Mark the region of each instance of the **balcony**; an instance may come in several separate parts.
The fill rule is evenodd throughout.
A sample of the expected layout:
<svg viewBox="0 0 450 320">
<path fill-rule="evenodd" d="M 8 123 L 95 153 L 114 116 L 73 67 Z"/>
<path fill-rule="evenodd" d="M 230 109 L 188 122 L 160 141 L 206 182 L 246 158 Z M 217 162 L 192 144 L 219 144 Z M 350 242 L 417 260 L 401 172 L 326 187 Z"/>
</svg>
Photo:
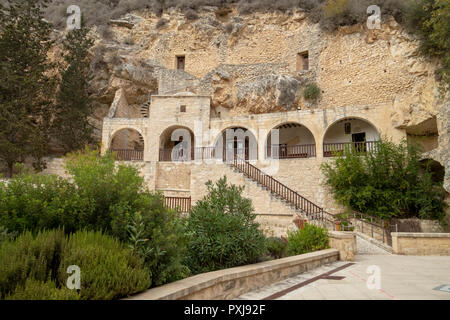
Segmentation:
<svg viewBox="0 0 450 320">
<path fill-rule="evenodd" d="M 368 141 L 364 142 L 355 142 L 333 143 L 323 143 L 323 156 L 328 157 L 339 156 L 343 154 L 346 149 L 356 151 L 354 152 L 361 153 L 372 152 L 376 152 L 379 141 Z"/>
</svg>

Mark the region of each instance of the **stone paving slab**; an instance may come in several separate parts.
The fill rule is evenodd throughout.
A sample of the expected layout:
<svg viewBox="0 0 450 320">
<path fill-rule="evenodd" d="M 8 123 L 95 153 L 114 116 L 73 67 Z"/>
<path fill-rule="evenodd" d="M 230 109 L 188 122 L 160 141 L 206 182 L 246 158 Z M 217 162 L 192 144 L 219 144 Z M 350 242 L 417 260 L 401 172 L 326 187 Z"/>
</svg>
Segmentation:
<svg viewBox="0 0 450 320">
<path fill-rule="evenodd" d="M 355 264 L 332 274 L 334 276 L 344 276 L 345 278 L 341 280 L 320 279 L 277 298 L 281 300 L 370 300 L 427 300 L 431 299 L 444 300 L 450 300 L 450 292 L 433 290 L 440 285 L 450 284 L 450 256 L 403 256 L 402 255 L 356 255 Z M 347 264 L 347 262 L 339 261 L 307 272 L 242 295 L 238 299 L 245 300 L 249 299 L 260 300 L 300 283 Z M 369 266 L 378 266 L 381 276 L 380 288 L 368 289 L 367 281 L 371 274 L 366 271 Z"/>
</svg>

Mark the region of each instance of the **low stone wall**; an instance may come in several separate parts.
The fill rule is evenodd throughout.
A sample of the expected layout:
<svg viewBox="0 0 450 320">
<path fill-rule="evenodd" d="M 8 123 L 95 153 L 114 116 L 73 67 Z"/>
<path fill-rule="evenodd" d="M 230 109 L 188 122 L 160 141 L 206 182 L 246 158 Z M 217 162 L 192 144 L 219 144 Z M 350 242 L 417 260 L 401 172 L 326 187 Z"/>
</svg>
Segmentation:
<svg viewBox="0 0 450 320">
<path fill-rule="evenodd" d="M 298 274 L 338 260 L 339 252 L 335 249 L 328 249 L 306 254 L 249 265 L 216 271 L 197 275 L 159 287 L 151 289 L 128 298 L 134 300 L 200 300 L 223 299 L 233 299 L 245 293 Z"/>
<path fill-rule="evenodd" d="M 395 254 L 406 255 L 417 255 L 421 256 L 430 255 L 450 255 L 450 233 L 409 233 L 398 232 L 394 233 L 391 233 L 392 237 L 393 250 Z"/>
<path fill-rule="evenodd" d="M 339 250 L 339 260 L 346 261 L 354 261 L 355 256 L 357 249 L 356 238 L 356 234 L 353 232 L 349 232 L 329 231 L 329 243 L 330 247 Z"/>
</svg>

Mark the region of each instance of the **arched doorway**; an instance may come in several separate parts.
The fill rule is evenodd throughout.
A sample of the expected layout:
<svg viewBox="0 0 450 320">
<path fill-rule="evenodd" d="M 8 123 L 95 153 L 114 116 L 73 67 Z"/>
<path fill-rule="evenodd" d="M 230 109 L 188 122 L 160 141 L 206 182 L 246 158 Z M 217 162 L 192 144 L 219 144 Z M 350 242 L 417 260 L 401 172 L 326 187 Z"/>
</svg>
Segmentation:
<svg viewBox="0 0 450 320">
<path fill-rule="evenodd" d="M 127 161 L 142 161 L 144 153 L 144 139 L 142 135 L 136 130 L 131 128 L 125 128 L 119 130 L 115 132 L 111 140 L 110 146 L 110 150 L 116 155 L 116 160 Z"/>
<path fill-rule="evenodd" d="M 190 161 L 194 159 L 194 147 L 195 143 L 194 138 L 194 134 L 189 128 L 181 126 L 173 126 L 164 130 L 160 137 L 159 161 Z"/>
<path fill-rule="evenodd" d="M 314 137 L 310 130 L 301 124 L 294 122 L 289 122 L 278 125 L 269 132 L 266 142 L 266 157 L 276 159 L 303 158 L 316 157 L 316 145 Z"/>
<path fill-rule="evenodd" d="M 222 131 L 216 142 L 215 146 L 215 150 L 216 158 L 220 157 L 221 153 L 223 161 L 232 161 L 237 158 L 248 160 L 257 160 L 257 153 L 258 151 L 257 140 L 254 134 L 249 130 L 243 127 L 231 127 Z"/>
<path fill-rule="evenodd" d="M 340 154 L 347 148 L 352 148 L 358 152 L 371 152 L 376 150 L 376 147 L 380 137 L 378 130 L 369 122 L 365 120 L 357 118 L 344 118 L 333 123 L 327 130 L 324 136 L 323 147 L 324 157 L 331 157 Z"/>
</svg>

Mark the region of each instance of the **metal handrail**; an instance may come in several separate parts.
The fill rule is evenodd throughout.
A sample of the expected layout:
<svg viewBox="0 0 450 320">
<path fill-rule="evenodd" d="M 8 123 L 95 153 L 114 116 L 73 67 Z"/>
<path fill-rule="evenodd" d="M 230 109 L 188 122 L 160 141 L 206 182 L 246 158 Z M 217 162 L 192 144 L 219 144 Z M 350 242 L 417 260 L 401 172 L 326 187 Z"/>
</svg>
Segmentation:
<svg viewBox="0 0 450 320">
<path fill-rule="evenodd" d="M 267 188 L 272 192 L 294 205 L 296 209 L 300 209 L 306 214 L 308 218 L 312 218 L 313 220 L 332 221 L 325 217 L 330 213 L 324 212 L 323 208 L 310 201 L 302 196 L 297 192 L 288 187 L 271 176 L 263 172 L 258 168 L 254 166 L 247 161 L 236 157 L 232 163 L 234 167 L 238 169 L 242 173 L 246 175 Z"/>
</svg>

